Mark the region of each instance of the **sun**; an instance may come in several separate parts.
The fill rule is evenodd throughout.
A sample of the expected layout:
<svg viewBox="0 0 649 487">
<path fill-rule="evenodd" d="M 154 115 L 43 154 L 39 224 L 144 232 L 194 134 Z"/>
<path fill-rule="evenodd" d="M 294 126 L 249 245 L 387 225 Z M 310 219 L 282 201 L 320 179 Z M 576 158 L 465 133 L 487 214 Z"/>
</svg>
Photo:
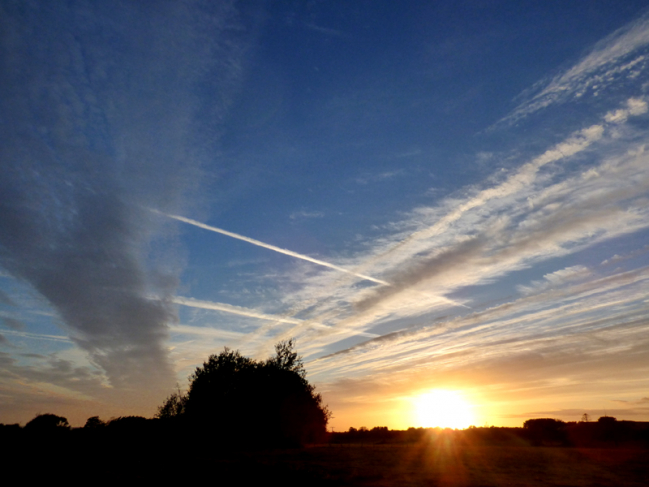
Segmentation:
<svg viewBox="0 0 649 487">
<path fill-rule="evenodd" d="M 415 415 L 419 426 L 426 427 L 432 427 L 453 428 L 462 429 L 471 426 L 475 421 L 471 406 L 458 391 L 440 390 L 435 389 L 414 399 Z"/>
</svg>

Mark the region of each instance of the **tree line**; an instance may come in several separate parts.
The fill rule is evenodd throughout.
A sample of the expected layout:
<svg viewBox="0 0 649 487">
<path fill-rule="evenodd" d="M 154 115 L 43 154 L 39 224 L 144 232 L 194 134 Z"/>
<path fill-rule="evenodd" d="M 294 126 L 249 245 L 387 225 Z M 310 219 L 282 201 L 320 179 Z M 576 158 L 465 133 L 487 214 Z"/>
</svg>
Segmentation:
<svg viewBox="0 0 649 487">
<path fill-rule="evenodd" d="M 275 355 L 266 360 L 257 361 L 244 356 L 238 351 L 226 348 L 221 353 L 211 355 L 189 378 L 189 388 L 185 394 L 179 390 L 169 395 L 152 419 L 136 416 L 119 417 L 106 422 L 95 416 L 89 418 L 82 430 L 85 437 L 92 435 L 106 437 L 117 436 L 140 438 L 144 435 L 150 437 L 171 436 L 187 438 L 209 436 L 217 440 L 214 444 L 229 448 L 235 447 L 298 446 L 323 440 L 331 414 L 322 397 L 308 381 L 302 359 L 296 352 L 293 340 L 279 342 L 275 347 Z M 66 418 L 52 414 L 39 414 L 22 428 L 18 425 L 0 425 L 0 432 L 3 436 L 20 434 L 60 436 L 71 429 Z"/>
<path fill-rule="evenodd" d="M 371 428 L 353 428 L 341 433 L 327 433 L 327 425 L 332 415 L 321 396 L 307 380 L 303 361 L 296 351 L 294 340 L 279 342 L 275 347 L 275 355 L 265 360 L 254 360 L 244 356 L 238 351 L 225 348 L 220 354 L 214 354 L 191 374 L 187 391 L 175 391 L 160 405 L 153 419 L 136 416 L 118 417 L 105 422 L 96 416 L 88 418 L 84 427 L 74 429 L 75 437 L 100 438 L 104 443 L 112 441 L 127 441 L 134 445 L 149 441 L 154 450 L 158 441 L 164 442 L 171 438 L 177 442 L 194 441 L 198 438 L 212 438 L 212 447 L 224 448 L 259 447 L 288 447 L 320 442 L 345 443 L 415 442 L 428 440 L 441 434 L 450 435 L 450 431 L 437 428 L 410 428 L 404 431 L 390 430 L 384 426 Z M 593 422 L 585 413 L 580 422 L 567 422 L 551 418 L 538 418 L 526 420 L 522 428 L 470 428 L 452 433 L 467 439 L 488 444 L 521 443 L 550 446 L 600 446 L 626 444 L 649 446 L 649 422 L 617 421 L 614 417 L 604 416 Z M 22 428 L 18 425 L 0 425 L 0 436 L 8 442 L 23 435 L 59 437 L 72 430 L 66 418 L 52 414 L 39 414 Z"/>
<path fill-rule="evenodd" d="M 597 447 L 605 448 L 614 447 L 649 448 L 649 422 L 619 421 L 615 417 L 604 416 L 593 422 L 586 415 L 581 421 L 567 422 L 552 418 L 538 418 L 526 420 L 522 427 L 478 427 L 472 426 L 463 430 L 455 430 L 448 428 L 409 428 L 405 430 L 390 430 L 386 427 L 358 428 L 350 427 L 348 431 L 329 434 L 329 442 L 336 444 L 367 444 L 432 442 L 452 439 L 469 444 L 503 446 Z"/>
</svg>

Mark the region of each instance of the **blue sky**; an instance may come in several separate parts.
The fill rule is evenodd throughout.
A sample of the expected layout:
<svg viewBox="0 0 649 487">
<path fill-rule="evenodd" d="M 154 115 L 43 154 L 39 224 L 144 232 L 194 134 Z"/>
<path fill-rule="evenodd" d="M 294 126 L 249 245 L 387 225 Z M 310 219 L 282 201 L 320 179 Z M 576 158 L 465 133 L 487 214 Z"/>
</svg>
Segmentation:
<svg viewBox="0 0 649 487">
<path fill-rule="evenodd" d="M 539 415 L 577 421 L 583 413 L 649 421 L 647 289 L 649 276 L 649 150 L 649 14 L 647 2 L 243 2 L 116 2 L 108 7 L 89 2 L 9 2 L 2 2 L 0 73 L 0 422 L 26 422 L 38 412 L 53 412 L 81 425 L 88 416 L 152 415 L 162 400 L 211 354 L 230 346 L 258 359 L 269 356 L 278 340 L 295 338 L 311 379 L 334 412 L 333 426 L 415 426 L 412 413 L 415 397 L 434 389 L 456 390 L 472 404 L 477 424 L 516 425 Z"/>
</svg>

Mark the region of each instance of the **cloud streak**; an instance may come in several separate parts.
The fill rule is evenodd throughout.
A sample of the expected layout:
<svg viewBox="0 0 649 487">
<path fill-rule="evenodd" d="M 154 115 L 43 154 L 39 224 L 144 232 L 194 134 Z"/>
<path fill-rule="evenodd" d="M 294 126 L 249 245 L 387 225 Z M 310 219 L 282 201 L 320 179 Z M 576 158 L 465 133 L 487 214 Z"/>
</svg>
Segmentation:
<svg viewBox="0 0 649 487">
<path fill-rule="evenodd" d="M 324 329 L 329 329 L 328 326 L 310 320 L 306 321 L 294 318 L 287 315 L 271 315 L 254 310 L 237 306 L 226 304 L 177 296 L 172 298 L 172 302 L 185 306 L 216 311 L 219 311 L 246 317 L 270 321 L 277 324 L 282 323 L 292 324 Z M 351 330 L 352 334 L 356 334 L 367 337 L 377 337 L 378 335 L 369 333 L 365 333 L 357 330 Z"/>
<path fill-rule="evenodd" d="M 612 119 L 576 132 L 521 167 L 510 177 L 490 188 L 479 190 L 465 199 L 442 202 L 438 208 L 417 210 L 413 216 L 424 228 L 392 242 L 378 243 L 378 252 L 356 259 L 362 263 L 353 268 L 379 272 L 395 285 L 388 287 L 357 289 L 342 287 L 329 299 L 313 310 L 312 319 L 332 324 L 329 330 L 310 330 L 309 348 L 312 353 L 319 353 L 334 340 L 336 326 L 372 331 L 372 327 L 391 321 L 410 319 L 444 310 L 449 305 L 431 298 L 447 295 L 464 287 L 486 284 L 518 270 L 531 267 L 546 260 L 575 253 L 609 239 L 649 227 L 649 218 L 643 200 L 649 189 L 649 176 L 645 168 L 648 157 L 641 142 L 635 141 L 635 151 L 623 142 L 626 119 L 644 114 L 648 108 L 643 99 L 631 98 L 619 109 L 607 112 L 603 119 Z M 577 157 L 587 157 L 591 162 L 586 168 L 557 180 L 556 174 Z M 314 302 L 317 290 L 307 288 L 293 299 Z M 550 284 L 559 282 L 562 273 L 547 276 Z M 433 226 L 425 227 L 425 220 L 434 220 Z M 568 278 L 568 271 L 563 271 L 563 278 Z M 291 331 L 299 334 L 299 326 Z"/>
<path fill-rule="evenodd" d="M 174 303 L 190 307 L 218 311 L 264 320 L 274 321 L 280 323 L 286 323 L 297 324 L 302 321 L 294 318 L 271 315 L 263 313 L 253 310 L 237 306 L 227 304 L 201 300 L 190 298 L 175 296 L 172 300 Z"/>
<path fill-rule="evenodd" d="M 462 202 L 456 203 L 451 211 L 437 219 L 434 225 L 414 232 L 382 252 L 368 260 L 358 268 L 364 270 L 385 260 L 391 263 L 393 255 L 401 252 L 404 247 L 439 236 L 449 229 L 452 224 L 461 219 L 463 215 L 486 204 L 490 201 L 496 199 L 502 199 L 515 194 L 528 187 L 534 182 L 539 171 L 545 166 L 578 153 L 586 149 L 602 137 L 604 127 L 598 124 L 576 132 L 554 147 L 545 152 L 540 156 L 525 164 L 512 175 L 497 186 L 479 191 L 476 195 Z"/>
<path fill-rule="evenodd" d="M 0 8 L 0 29 L 4 33 L 0 50 L 0 108 L 4 137 L 0 149 L 0 266 L 28 284 L 52 304 L 72 338 L 115 387 L 165 390 L 175 380 L 167 349 L 168 325 L 178 320 L 168 298 L 173 292 L 177 278 L 172 254 L 158 258 L 146 250 L 165 239 L 162 229 L 143 207 L 154 206 L 168 210 L 177 209 L 184 201 L 184 191 L 196 180 L 197 168 L 218 133 L 218 126 L 231 96 L 245 42 L 240 30 L 229 28 L 242 22 L 232 2 L 165 3 L 154 7 L 125 2 L 111 5 L 83 1 L 68 3 L 34 2 L 28 9 L 6 2 Z M 210 92 L 198 90 L 209 79 Z M 156 301 L 147 299 L 152 293 L 161 298 Z"/>
<path fill-rule="evenodd" d="M 645 14 L 643 17 L 616 31 L 596 44 L 591 52 L 569 69 L 553 78 L 548 82 L 541 82 L 521 96 L 525 98 L 535 91 L 538 92 L 498 123 L 513 123 L 554 104 L 590 95 L 596 96 L 612 84 L 620 85 L 625 82 L 642 81 L 649 59 L 647 48 L 649 44 L 649 14 Z"/>
<path fill-rule="evenodd" d="M 431 325 L 417 330 L 409 330 L 378 338 L 312 363 L 311 370 L 316 373 L 326 370 L 330 374 L 334 370 L 343 377 L 377 371 L 399 370 L 410 367 L 422 369 L 460 368 L 483 361 L 512 360 L 517 354 L 556 353 L 579 350 L 579 357 L 575 356 L 575 360 L 583 360 L 584 355 L 615 352 L 612 341 L 627 348 L 647 342 L 645 334 L 647 325 L 643 293 L 649 278 L 649 270 L 645 268 L 635 271 L 620 273 L 581 283 L 569 282 L 559 288 L 538 292 L 495 307 Z M 607 310 L 607 314 L 601 314 L 601 310 Z"/>
</svg>

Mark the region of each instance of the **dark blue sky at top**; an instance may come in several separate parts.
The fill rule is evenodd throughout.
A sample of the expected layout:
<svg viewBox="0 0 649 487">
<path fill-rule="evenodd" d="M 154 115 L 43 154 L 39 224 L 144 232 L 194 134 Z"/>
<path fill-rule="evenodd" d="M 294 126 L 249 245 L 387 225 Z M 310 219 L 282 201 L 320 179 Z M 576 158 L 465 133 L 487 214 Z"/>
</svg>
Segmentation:
<svg viewBox="0 0 649 487">
<path fill-rule="evenodd" d="M 493 168 L 476 166 L 475 152 L 489 149 L 489 138 L 483 132 L 515 106 L 515 97 L 539 79 L 576 59 L 594 42 L 637 15 L 647 2 L 598 2 L 590 7 L 579 2 L 423 2 L 356 2 L 352 5 L 327 2 L 313 4 L 276 2 L 263 17 L 255 46 L 251 50 L 245 70 L 245 79 L 225 123 L 222 145 L 215 170 L 222 180 L 215 183 L 215 217 L 228 219 L 228 210 L 237 223 L 250 226 L 233 229 L 244 233 L 251 227 L 264 234 L 264 222 L 275 222 L 301 207 L 317 212 L 321 197 L 349 217 L 350 204 L 360 209 L 352 213 L 370 223 L 374 207 L 377 215 L 415 205 L 432 184 L 446 192 L 483 178 Z M 379 189 L 383 199 L 353 183 L 358 179 L 401 169 L 409 174 L 395 180 L 402 183 Z M 388 207 L 401 195 L 403 206 Z"/>
<path fill-rule="evenodd" d="M 224 122 L 219 152 L 205 176 L 209 223 L 309 255 L 330 255 L 338 252 L 341 241 L 353 251 L 356 232 L 371 236 L 374 227 L 418 206 L 428 204 L 520 162 L 520 157 L 508 160 L 508 151 L 524 147 L 529 126 L 516 133 L 516 127 L 503 131 L 488 129 L 516 106 L 523 91 L 573 62 L 597 41 L 643 12 L 647 2 L 542 2 L 371 2 L 344 3 L 330 2 L 275 2 L 255 14 L 255 39 L 246 55 L 243 79 Z M 211 259 L 222 264 L 224 256 L 270 260 L 270 267 L 290 263 L 288 259 L 195 229 L 186 229 L 197 251 L 189 267 L 203 269 Z M 531 151 L 555 140 L 553 129 L 534 132 L 527 148 Z M 482 162 L 475 155 L 493 150 L 505 155 L 502 160 Z M 289 217 L 299 211 L 320 216 L 313 218 Z M 209 288 L 198 285 L 196 292 L 210 294 Z M 571 129 L 581 127 L 582 119 L 577 117 Z M 227 278 L 222 280 L 227 288 L 232 285 Z"/>
</svg>

